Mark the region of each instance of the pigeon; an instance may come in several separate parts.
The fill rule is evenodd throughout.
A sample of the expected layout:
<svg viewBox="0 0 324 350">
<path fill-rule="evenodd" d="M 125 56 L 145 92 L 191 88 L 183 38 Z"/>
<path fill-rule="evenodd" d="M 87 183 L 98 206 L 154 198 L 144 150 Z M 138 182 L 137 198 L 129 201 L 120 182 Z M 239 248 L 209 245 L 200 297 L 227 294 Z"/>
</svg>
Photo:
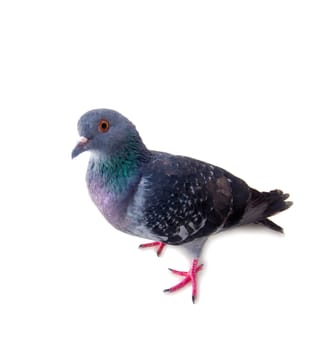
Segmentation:
<svg viewBox="0 0 324 350">
<path fill-rule="evenodd" d="M 155 247 L 159 256 L 166 245 L 182 246 L 191 258 L 191 265 L 188 271 L 169 270 L 181 278 L 181 282 L 163 291 L 172 293 L 191 283 L 192 289 L 192 301 L 195 302 L 197 295 L 197 273 L 204 267 L 200 262 L 202 249 L 210 236 L 233 227 L 249 224 L 261 224 L 275 231 L 283 232 L 282 228 L 268 218 L 289 208 L 293 203 L 285 200 L 290 196 L 280 190 L 273 190 L 269 192 L 260 192 L 248 186 L 244 181 L 219 167 L 188 157 L 150 150 L 146 147 L 133 123 L 121 114 L 111 109 L 95 109 L 84 114 L 78 121 L 79 140 L 72 152 L 72 159 L 86 151 L 91 151 L 86 176 L 86 182 L 91 199 L 108 222 L 117 230 L 152 241 L 151 243 L 140 244 L 140 248 Z"/>
</svg>

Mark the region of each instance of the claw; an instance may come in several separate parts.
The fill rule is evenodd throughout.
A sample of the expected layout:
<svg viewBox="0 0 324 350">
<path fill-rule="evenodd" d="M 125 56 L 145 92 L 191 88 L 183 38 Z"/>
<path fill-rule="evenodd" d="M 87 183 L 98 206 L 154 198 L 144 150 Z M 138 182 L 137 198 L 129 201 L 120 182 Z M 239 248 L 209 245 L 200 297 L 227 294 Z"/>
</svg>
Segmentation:
<svg viewBox="0 0 324 350">
<path fill-rule="evenodd" d="M 180 271 L 172 269 L 169 269 L 171 272 L 177 275 L 182 276 L 184 277 L 182 281 L 179 282 L 179 283 L 172 287 L 164 290 L 164 292 L 169 292 L 171 293 L 176 291 L 182 288 L 187 285 L 187 284 L 192 283 L 192 300 L 194 304 L 196 299 L 197 293 L 197 287 L 196 274 L 203 268 L 203 264 L 198 265 L 198 259 L 194 259 L 192 262 L 191 268 L 188 272 Z"/>
<path fill-rule="evenodd" d="M 156 252 L 158 257 L 159 257 L 165 246 L 165 243 L 159 242 L 153 242 L 149 243 L 141 244 L 140 243 L 139 248 L 146 248 L 153 247 L 157 247 L 157 248 Z"/>
</svg>

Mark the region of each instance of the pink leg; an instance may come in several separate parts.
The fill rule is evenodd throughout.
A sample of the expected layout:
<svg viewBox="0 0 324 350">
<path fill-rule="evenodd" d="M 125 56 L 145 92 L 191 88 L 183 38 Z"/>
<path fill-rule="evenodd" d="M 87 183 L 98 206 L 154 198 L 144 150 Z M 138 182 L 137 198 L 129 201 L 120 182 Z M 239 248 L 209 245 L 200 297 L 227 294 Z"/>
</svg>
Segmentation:
<svg viewBox="0 0 324 350">
<path fill-rule="evenodd" d="M 174 286 L 170 288 L 164 290 L 164 292 L 169 292 L 171 293 L 176 291 L 182 288 L 191 282 L 192 284 L 192 300 L 194 304 L 196 299 L 197 293 L 197 285 L 196 274 L 203 268 L 202 264 L 198 265 L 198 259 L 194 259 L 191 266 L 190 270 L 187 272 L 179 271 L 172 269 L 170 269 L 170 271 L 177 275 L 182 276 L 184 277 L 182 281 Z"/>
<path fill-rule="evenodd" d="M 165 246 L 165 244 L 161 242 L 150 242 L 152 243 L 148 243 L 139 245 L 139 248 L 146 248 L 153 247 L 157 247 L 156 254 L 157 252 L 157 256 L 161 256 L 160 255 L 162 251 Z"/>
</svg>

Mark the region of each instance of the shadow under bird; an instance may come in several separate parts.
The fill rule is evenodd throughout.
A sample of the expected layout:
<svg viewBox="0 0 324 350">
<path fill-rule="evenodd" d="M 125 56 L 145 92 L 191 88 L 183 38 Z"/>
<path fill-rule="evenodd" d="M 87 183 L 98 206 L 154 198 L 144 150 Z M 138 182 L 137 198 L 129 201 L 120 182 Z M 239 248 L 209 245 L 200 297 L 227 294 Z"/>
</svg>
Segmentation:
<svg viewBox="0 0 324 350">
<path fill-rule="evenodd" d="M 203 267 L 199 262 L 203 246 L 211 235 L 235 226 L 250 224 L 261 224 L 275 231 L 283 232 L 282 228 L 267 218 L 289 208 L 293 203 L 285 200 L 290 196 L 279 190 L 260 192 L 248 186 L 244 181 L 221 168 L 192 158 L 154 151 L 147 149 L 135 127 L 127 118 L 115 111 L 107 109 L 97 109 L 88 112 L 81 117 L 78 123 L 79 141 L 72 153 L 72 159 L 86 151 L 90 151 L 91 155 L 86 175 L 86 181 L 91 199 L 108 222 L 119 231 L 154 241 L 151 243 L 143 244 L 139 247 L 156 247 L 158 256 L 165 245 L 182 245 L 193 259 L 188 273 L 170 269 L 174 273 L 182 277 L 182 281 L 164 292 L 173 292 L 190 283 L 192 284 L 192 299 L 194 303 L 197 295 L 197 274 Z"/>
</svg>

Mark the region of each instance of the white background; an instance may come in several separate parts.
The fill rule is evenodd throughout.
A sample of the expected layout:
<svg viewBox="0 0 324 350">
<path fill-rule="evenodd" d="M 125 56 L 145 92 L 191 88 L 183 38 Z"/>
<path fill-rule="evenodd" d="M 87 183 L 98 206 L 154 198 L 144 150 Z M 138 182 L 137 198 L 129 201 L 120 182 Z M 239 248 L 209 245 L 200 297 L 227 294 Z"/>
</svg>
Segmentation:
<svg viewBox="0 0 324 350">
<path fill-rule="evenodd" d="M 0 349 L 187 349 L 323 349 L 324 302 L 323 271 L 324 262 L 323 201 L 323 128 L 319 123 L 323 117 L 324 15 L 322 1 L 163 1 L 2 1 L 0 7 L 1 62 L 0 91 L 1 212 L 0 229 Z M 282 189 L 290 193 L 295 204 L 290 210 L 277 216 L 274 220 L 286 229 L 284 237 L 261 227 L 240 229 L 211 238 L 202 257 L 206 269 L 199 275 L 199 301 L 192 306 L 189 287 L 174 295 L 165 295 L 161 291 L 179 281 L 166 268 L 189 269 L 189 261 L 180 249 L 168 248 L 159 260 L 152 251 L 140 251 L 137 247 L 143 240 L 121 234 L 106 223 L 89 199 L 84 181 L 88 155 L 83 155 L 72 162 L 69 155 L 77 139 L 76 122 L 86 110 L 100 107 L 114 108 L 130 118 L 136 125 L 149 148 L 192 156 L 226 168 L 260 190 Z"/>
</svg>

